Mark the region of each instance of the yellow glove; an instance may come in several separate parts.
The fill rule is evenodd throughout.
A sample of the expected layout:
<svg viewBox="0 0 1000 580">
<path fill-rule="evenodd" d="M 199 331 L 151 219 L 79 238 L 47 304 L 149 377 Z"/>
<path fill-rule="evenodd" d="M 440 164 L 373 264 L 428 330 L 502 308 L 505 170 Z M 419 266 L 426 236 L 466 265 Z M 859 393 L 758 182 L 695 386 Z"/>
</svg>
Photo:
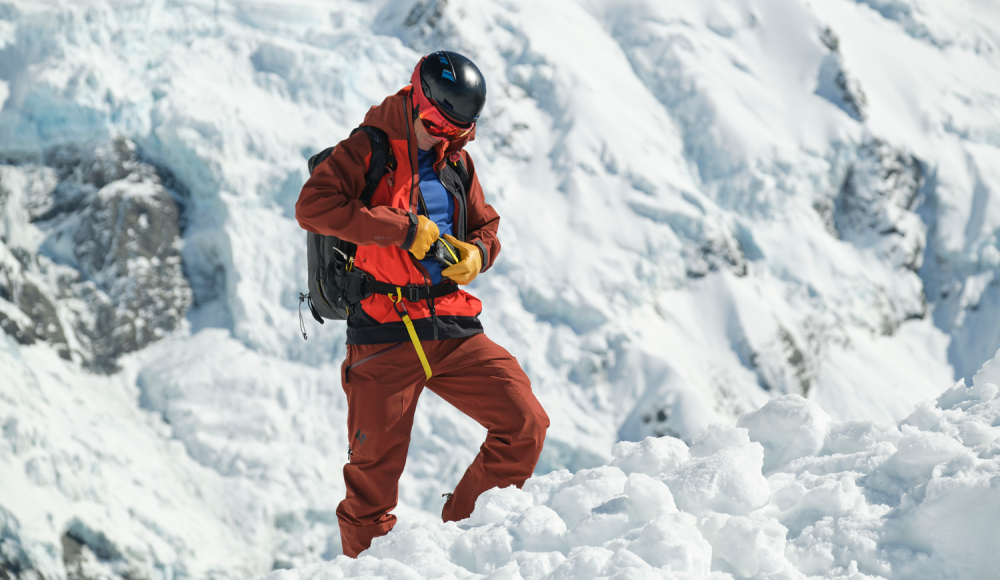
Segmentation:
<svg viewBox="0 0 1000 580">
<path fill-rule="evenodd" d="M 421 215 L 418 219 L 417 231 L 409 250 L 417 260 L 423 260 L 430 247 L 439 237 L 439 229 L 436 223 Z"/>
<path fill-rule="evenodd" d="M 455 264 L 442 271 L 442 275 L 452 280 L 461 285 L 467 285 L 477 276 L 482 267 L 482 255 L 478 247 L 472 244 L 462 242 L 450 235 L 446 234 L 443 238 L 453 245 L 459 252 L 459 261 Z"/>
</svg>

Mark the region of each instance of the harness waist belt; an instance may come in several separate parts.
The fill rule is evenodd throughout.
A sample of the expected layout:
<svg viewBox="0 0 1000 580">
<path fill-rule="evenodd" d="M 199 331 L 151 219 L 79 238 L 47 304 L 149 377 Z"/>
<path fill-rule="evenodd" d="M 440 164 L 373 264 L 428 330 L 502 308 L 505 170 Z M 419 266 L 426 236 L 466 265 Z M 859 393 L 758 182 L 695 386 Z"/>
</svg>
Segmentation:
<svg viewBox="0 0 1000 580">
<path fill-rule="evenodd" d="M 400 286 L 372 280 L 366 280 L 363 285 L 363 295 L 368 296 L 375 294 L 388 294 L 396 296 L 401 295 L 403 299 L 414 303 L 430 299 L 434 299 L 454 293 L 460 289 L 458 285 L 450 283 L 428 286 L 414 285 Z"/>
</svg>

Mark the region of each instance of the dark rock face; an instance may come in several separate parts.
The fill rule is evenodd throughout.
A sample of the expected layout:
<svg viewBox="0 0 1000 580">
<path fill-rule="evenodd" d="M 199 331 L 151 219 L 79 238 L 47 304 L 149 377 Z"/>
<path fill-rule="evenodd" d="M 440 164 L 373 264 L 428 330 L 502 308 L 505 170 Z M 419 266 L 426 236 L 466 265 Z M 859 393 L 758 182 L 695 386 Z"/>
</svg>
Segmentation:
<svg viewBox="0 0 1000 580">
<path fill-rule="evenodd" d="M 20 273 L 0 262 L 0 297 L 17 306 L 27 317 L 0 316 L 0 328 L 24 345 L 39 340 L 60 344 L 70 343 L 86 367 L 98 372 L 115 372 L 119 356 L 140 349 L 180 327 L 192 302 L 192 291 L 182 269 L 181 246 L 182 209 L 188 193 L 169 173 L 142 160 L 133 143 L 120 139 L 88 148 L 69 146 L 45 153 L 43 163 L 55 172 L 56 187 L 33 191 L 21 200 L 33 226 L 46 235 L 37 255 L 22 252 Z M 48 286 L 42 290 L 30 278 L 46 279 Z M 52 304 L 57 302 L 65 304 L 60 318 Z M 73 340 L 66 340 L 66 332 L 73 332 Z"/>
<path fill-rule="evenodd" d="M 922 166 L 915 158 L 876 139 L 859 146 L 856 158 L 848 164 L 834 204 L 834 223 L 840 238 L 862 247 L 877 247 L 881 255 L 893 262 L 895 266 L 917 271 L 920 267 L 926 238 L 925 227 L 914 211 L 918 195 L 924 180 Z"/>
<path fill-rule="evenodd" d="M 141 562 L 129 560 L 102 532 L 92 530 L 78 521 L 73 521 L 61 539 L 63 554 L 63 563 L 65 567 L 67 580 L 94 580 L 98 579 L 119 580 L 147 580 L 150 576 Z"/>
<path fill-rule="evenodd" d="M 20 343 L 26 345 L 32 344 L 39 340 L 58 346 L 60 356 L 66 359 L 70 358 L 66 337 L 61 323 L 52 302 L 34 283 L 23 277 L 23 271 L 0 264 L 0 297 L 14 305 L 26 316 L 13 318 L 0 311 L 0 329 Z"/>
<path fill-rule="evenodd" d="M 842 55 L 839 51 L 839 39 L 830 28 L 825 28 L 820 35 L 820 40 L 830 51 L 823 61 L 819 70 L 816 94 L 831 102 L 857 121 L 864 122 L 867 117 L 867 98 L 859 82 L 847 72 Z"/>
</svg>

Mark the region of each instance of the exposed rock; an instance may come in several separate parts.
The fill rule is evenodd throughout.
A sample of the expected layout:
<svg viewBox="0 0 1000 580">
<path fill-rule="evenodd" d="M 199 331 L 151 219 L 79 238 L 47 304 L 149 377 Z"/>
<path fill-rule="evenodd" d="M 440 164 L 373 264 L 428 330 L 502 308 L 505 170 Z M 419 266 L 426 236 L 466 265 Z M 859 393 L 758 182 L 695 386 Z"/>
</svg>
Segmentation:
<svg viewBox="0 0 1000 580">
<path fill-rule="evenodd" d="M 874 247 L 881 257 L 889 261 L 897 268 L 905 268 L 915 272 L 920 268 L 926 240 L 926 228 L 920 218 L 914 212 L 918 195 L 924 179 L 922 166 L 918 159 L 875 138 L 861 145 L 857 150 L 856 157 L 847 163 L 834 204 L 833 220 L 840 238 L 859 247 Z"/>
<path fill-rule="evenodd" d="M 24 344 L 40 340 L 65 345 L 64 327 L 74 331 L 75 344 L 86 366 L 99 372 L 115 372 L 120 355 L 138 350 L 180 327 L 192 302 L 192 289 L 182 270 L 181 245 L 182 205 L 187 192 L 165 171 L 141 159 L 133 142 L 122 139 L 89 147 L 68 146 L 48 151 L 43 160 L 55 173 L 57 182 L 54 188 L 34 189 L 22 195 L 21 201 L 34 227 L 46 235 L 38 256 L 26 255 L 21 273 L 7 261 L 0 263 L 0 297 L 16 305 L 32 322 L 0 313 L 0 327 Z M 29 280 L 26 271 L 46 280 L 48 296 Z M 67 303 L 61 324 L 53 304 L 54 299 Z"/>
<path fill-rule="evenodd" d="M 691 278 L 700 278 L 711 272 L 727 270 L 739 277 L 747 275 L 747 261 L 740 245 L 727 231 L 721 236 L 702 240 L 698 243 L 693 243 L 685 240 L 683 254 L 685 260 L 687 276 Z"/>
<path fill-rule="evenodd" d="M 33 344 L 39 340 L 47 342 L 57 347 L 60 356 L 68 360 L 71 356 L 62 324 L 52 301 L 26 274 L 24 264 L 32 264 L 33 258 L 19 251 L 13 251 L 0 241 L 0 329 L 21 344 Z"/>
<path fill-rule="evenodd" d="M 33 344 L 37 340 L 48 342 L 59 347 L 59 355 L 68 360 L 69 353 L 64 332 L 53 304 L 39 289 L 36 285 L 25 279 L 15 280 L 0 265 L 0 297 L 10 302 L 29 317 L 27 321 L 11 318 L 0 311 L 0 329 L 23 345 Z"/>
<path fill-rule="evenodd" d="M 850 75 L 845 68 L 843 57 L 839 50 L 839 39 L 829 27 L 821 31 L 820 40 L 830 51 L 821 64 L 818 76 L 818 82 L 816 94 L 826 99 L 840 108 L 846 113 L 859 122 L 866 120 L 867 99 L 859 81 Z"/>
<path fill-rule="evenodd" d="M 130 560 L 102 533 L 91 530 L 78 521 L 74 521 L 61 539 L 63 551 L 63 562 L 65 566 L 67 580 L 147 580 L 150 576 L 141 564 Z"/>
</svg>

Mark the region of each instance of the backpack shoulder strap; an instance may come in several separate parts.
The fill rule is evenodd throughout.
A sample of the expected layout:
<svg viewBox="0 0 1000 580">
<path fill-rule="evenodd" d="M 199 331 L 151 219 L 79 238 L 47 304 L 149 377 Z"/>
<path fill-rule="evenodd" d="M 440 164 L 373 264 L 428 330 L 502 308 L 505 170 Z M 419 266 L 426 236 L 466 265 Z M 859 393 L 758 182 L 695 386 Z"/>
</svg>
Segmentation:
<svg viewBox="0 0 1000 580">
<path fill-rule="evenodd" d="M 448 159 L 448 164 L 454 169 L 458 176 L 467 196 L 471 185 L 471 178 L 466 165 L 464 149 L 459 155 L 454 155 Z"/>
<path fill-rule="evenodd" d="M 368 204 L 384 174 L 387 167 L 394 169 L 396 162 L 392 155 L 388 138 L 385 132 L 377 128 L 369 126 L 362 126 L 352 130 L 351 135 L 363 130 L 369 137 L 372 152 L 366 177 L 366 184 L 359 198 L 363 203 Z"/>
</svg>

